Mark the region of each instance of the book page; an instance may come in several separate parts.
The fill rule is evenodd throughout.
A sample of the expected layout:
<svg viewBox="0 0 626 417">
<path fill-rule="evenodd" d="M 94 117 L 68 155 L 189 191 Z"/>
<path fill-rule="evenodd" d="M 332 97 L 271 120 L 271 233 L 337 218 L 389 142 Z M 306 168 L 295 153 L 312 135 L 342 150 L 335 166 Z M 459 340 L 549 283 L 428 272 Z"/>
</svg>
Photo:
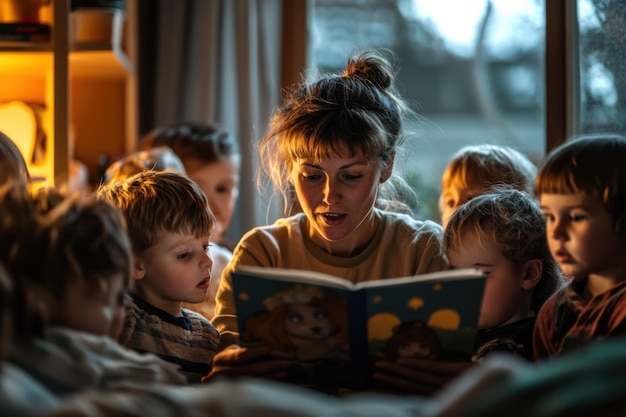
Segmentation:
<svg viewBox="0 0 626 417">
<path fill-rule="evenodd" d="M 345 279 L 316 271 L 291 269 L 261 267 L 243 266 L 239 266 L 235 273 L 239 272 L 245 275 L 253 275 L 259 277 L 273 280 L 295 282 L 306 284 L 320 285 L 337 288 L 350 289 L 354 289 L 356 285 Z"/>
<path fill-rule="evenodd" d="M 483 270 L 467 268 L 469 269 L 462 269 L 448 270 L 412 276 L 404 277 L 383 279 L 361 282 L 353 285 L 358 288 L 377 287 L 383 287 L 387 286 L 400 285 L 418 280 L 421 281 L 444 281 L 468 279 L 485 276 Z"/>
<path fill-rule="evenodd" d="M 260 345 L 270 347 L 270 357 L 290 360 L 291 366 L 284 381 L 329 389 L 335 389 L 347 385 L 349 378 L 350 350 L 349 329 L 349 295 L 355 293 L 344 288 L 314 284 L 293 279 L 266 279 L 251 275 L 243 275 L 241 269 L 233 273 L 233 286 L 241 345 L 245 347 Z"/>
<path fill-rule="evenodd" d="M 426 279 L 400 280 L 389 286 L 371 286 L 363 287 L 366 308 L 367 334 L 370 356 L 379 357 L 394 361 L 401 357 L 424 358 L 446 360 L 467 360 L 473 354 L 475 340 L 486 276 L 482 273 L 477 274 L 472 270 L 463 271 L 459 269 L 453 276 L 437 274 Z"/>
<path fill-rule="evenodd" d="M 449 360 L 466 360 L 472 354 L 485 279 L 482 271 L 472 269 L 445 271 L 417 276 L 370 281 L 355 285 L 346 280 L 311 271 L 270 268 L 242 267 L 232 273 L 232 280 L 241 346 L 270 346 L 270 356 L 288 359 L 292 364 L 285 381 L 332 389 L 346 386 L 355 387 L 368 383 L 372 361 L 380 357 L 393 361 L 400 357 L 419 357 Z"/>
</svg>

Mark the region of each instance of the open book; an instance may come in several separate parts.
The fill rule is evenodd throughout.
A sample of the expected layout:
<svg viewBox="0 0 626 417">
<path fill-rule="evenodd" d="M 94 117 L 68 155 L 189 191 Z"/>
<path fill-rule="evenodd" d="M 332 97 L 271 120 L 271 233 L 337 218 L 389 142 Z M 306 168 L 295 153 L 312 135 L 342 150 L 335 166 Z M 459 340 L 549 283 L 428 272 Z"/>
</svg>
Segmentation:
<svg viewBox="0 0 626 417">
<path fill-rule="evenodd" d="M 263 345 L 272 347 L 272 356 L 291 359 L 292 365 L 288 381 L 323 388 L 362 388 L 368 385 L 372 361 L 378 359 L 395 360 L 401 357 L 420 357 L 447 360 L 464 360 L 472 356 L 485 280 L 484 272 L 474 269 L 452 270 L 409 277 L 370 281 L 354 284 L 344 279 L 312 271 L 253 267 L 239 267 L 232 275 L 235 303 L 242 346 Z"/>
</svg>

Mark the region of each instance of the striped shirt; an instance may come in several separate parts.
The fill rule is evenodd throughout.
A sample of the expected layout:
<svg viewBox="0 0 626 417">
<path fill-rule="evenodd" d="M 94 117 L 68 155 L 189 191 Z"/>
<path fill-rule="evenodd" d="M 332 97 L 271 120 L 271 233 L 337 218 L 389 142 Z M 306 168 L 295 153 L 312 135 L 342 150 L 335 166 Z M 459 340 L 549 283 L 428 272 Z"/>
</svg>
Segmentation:
<svg viewBox="0 0 626 417">
<path fill-rule="evenodd" d="M 124 325 L 119 341 L 122 345 L 139 352 L 149 352 L 157 355 L 164 360 L 179 365 L 183 374 L 187 377 L 190 383 L 200 382 L 201 378 L 211 370 L 211 362 L 218 348 L 219 340 L 219 334 L 213 325 L 203 316 L 190 310 L 181 308 L 182 317 L 174 316 L 148 303 L 136 295 L 130 294 L 125 297 L 126 315 Z"/>
</svg>

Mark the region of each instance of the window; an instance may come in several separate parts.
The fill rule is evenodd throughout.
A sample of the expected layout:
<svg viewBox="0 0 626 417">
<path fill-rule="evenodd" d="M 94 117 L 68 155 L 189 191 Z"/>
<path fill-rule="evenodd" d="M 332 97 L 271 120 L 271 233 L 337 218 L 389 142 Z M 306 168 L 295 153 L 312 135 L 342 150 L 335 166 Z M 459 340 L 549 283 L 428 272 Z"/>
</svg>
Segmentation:
<svg viewBox="0 0 626 417">
<path fill-rule="evenodd" d="M 574 134 L 607 132 L 626 133 L 626 66 L 626 3 L 621 0 L 578 0 L 575 12 L 578 34 L 574 66 L 579 69 L 573 73 L 580 75 L 572 77 L 575 81 L 573 90 L 575 94 L 573 98 L 574 108 Z"/>
<path fill-rule="evenodd" d="M 405 176 L 417 191 L 421 204 L 417 214 L 421 218 L 439 219 L 437 204 L 440 177 L 449 159 L 456 150 L 467 144 L 487 142 L 514 146 L 538 164 L 545 153 L 545 86 L 544 75 L 545 13 L 542 1 L 536 0 L 397 0 L 314 0 L 309 15 L 309 67 L 324 71 L 339 71 L 344 68 L 347 57 L 360 48 L 383 47 L 393 50 L 399 59 L 400 70 L 398 87 L 405 98 L 415 105 L 415 110 L 427 120 L 413 129 L 418 133 L 412 140 L 407 158 L 402 167 Z"/>
</svg>

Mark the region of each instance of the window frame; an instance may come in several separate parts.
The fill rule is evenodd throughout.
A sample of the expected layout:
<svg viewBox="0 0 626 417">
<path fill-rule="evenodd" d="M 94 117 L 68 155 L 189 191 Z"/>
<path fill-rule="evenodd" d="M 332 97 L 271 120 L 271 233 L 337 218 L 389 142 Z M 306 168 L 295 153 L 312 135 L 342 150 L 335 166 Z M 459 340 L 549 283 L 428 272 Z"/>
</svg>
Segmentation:
<svg viewBox="0 0 626 417">
<path fill-rule="evenodd" d="M 578 132 L 575 125 L 579 111 L 578 88 L 578 71 L 576 43 L 577 24 L 576 11 L 577 1 L 564 1 L 544 0 L 546 24 L 545 29 L 545 129 L 545 152 L 547 153 Z M 306 28 L 310 4 L 309 0 L 290 0 L 284 5 L 282 21 L 283 33 L 290 34 L 283 39 L 282 88 L 286 89 L 299 79 L 301 71 L 307 66 L 307 34 L 300 28 Z"/>
<path fill-rule="evenodd" d="M 577 26 L 576 1 L 560 1 L 544 0 L 546 24 L 545 45 L 545 77 L 546 99 L 545 103 L 546 125 L 546 154 L 564 142 L 578 131 L 575 124 L 579 117 L 580 102 L 578 89 L 579 79 L 578 53 L 575 47 L 577 43 Z"/>
</svg>

